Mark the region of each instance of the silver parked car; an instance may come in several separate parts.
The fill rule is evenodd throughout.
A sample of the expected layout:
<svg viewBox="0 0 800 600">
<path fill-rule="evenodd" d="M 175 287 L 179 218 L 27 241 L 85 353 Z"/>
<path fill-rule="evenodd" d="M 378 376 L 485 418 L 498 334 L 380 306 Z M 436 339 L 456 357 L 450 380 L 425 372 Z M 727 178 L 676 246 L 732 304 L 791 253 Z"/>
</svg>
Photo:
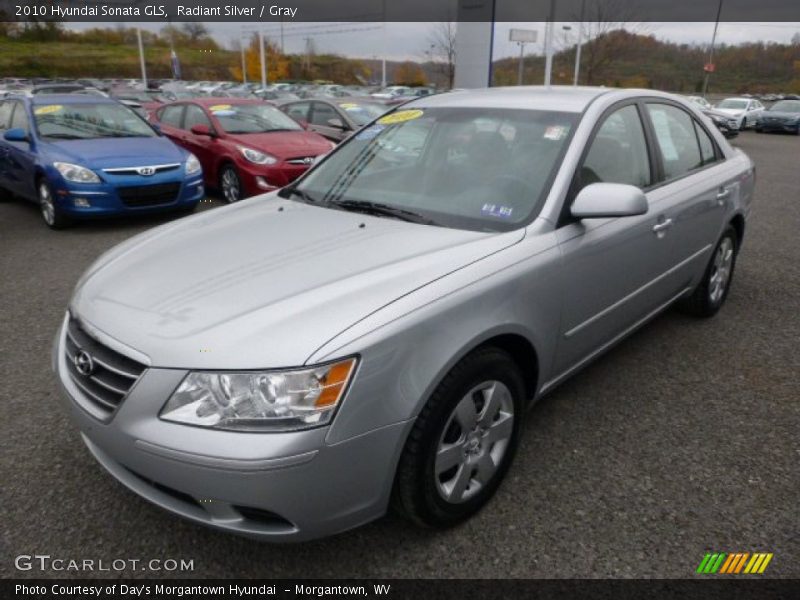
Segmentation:
<svg viewBox="0 0 800 600">
<path fill-rule="evenodd" d="M 80 279 L 55 342 L 53 359 L 64 398 L 90 452 L 119 481 L 148 500 L 185 518 L 228 531 L 273 540 L 310 539 L 355 527 L 382 516 L 391 504 L 416 523 L 441 528 L 469 518 L 491 498 L 509 467 L 522 434 L 525 408 L 675 301 L 702 318 L 715 314 L 726 300 L 753 199 L 754 167 L 748 156 L 732 148 L 691 102 L 653 91 L 515 87 L 436 95 L 416 100 L 371 122 L 284 190 L 159 226 L 108 251 Z"/>
</svg>

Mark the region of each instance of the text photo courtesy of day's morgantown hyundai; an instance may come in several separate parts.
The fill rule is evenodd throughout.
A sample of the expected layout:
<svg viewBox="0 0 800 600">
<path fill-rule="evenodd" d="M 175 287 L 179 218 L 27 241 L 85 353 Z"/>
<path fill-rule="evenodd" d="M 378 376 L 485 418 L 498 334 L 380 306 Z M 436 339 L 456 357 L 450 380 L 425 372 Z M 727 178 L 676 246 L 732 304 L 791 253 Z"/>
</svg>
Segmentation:
<svg viewBox="0 0 800 600">
<path fill-rule="evenodd" d="M 0 389 L 3 597 L 416 597 L 429 594 L 458 600 L 529 597 L 791 598 L 800 592 L 800 361 L 800 250 L 800 6 L 787 0 L 760 7 L 734 0 L 439 0 L 398 5 L 378 0 L 219 3 L 215 1 L 0 1 Z"/>
</svg>

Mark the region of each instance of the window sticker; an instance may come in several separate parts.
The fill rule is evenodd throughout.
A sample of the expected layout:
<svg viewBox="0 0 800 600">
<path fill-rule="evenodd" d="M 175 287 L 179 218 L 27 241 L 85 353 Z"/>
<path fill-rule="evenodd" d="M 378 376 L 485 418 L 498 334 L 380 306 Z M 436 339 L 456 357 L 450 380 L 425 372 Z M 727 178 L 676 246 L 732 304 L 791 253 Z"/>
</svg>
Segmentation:
<svg viewBox="0 0 800 600">
<path fill-rule="evenodd" d="M 568 130 L 567 127 L 561 126 L 548 126 L 543 134 L 543 138 L 555 141 L 559 141 L 563 139 L 566 135 Z"/>
<path fill-rule="evenodd" d="M 376 137 L 379 133 L 385 129 L 385 127 L 381 125 L 376 124 L 363 130 L 356 134 L 355 139 L 360 140 L 370 140 Z"/>
<path fill-rule="evenodd" d="M 59 112 L 64 109 L 62 105 L 48 105 L 35 108 L 34 113 L 36 115 L 44 115 Z"/>
<path fill-rule="evenodd" d="M 513 207 L 488 203 L 485 203 L 481 209 L 481 213 L 486 216 L 507 219 L 512 217 Z"/>
<path fill-rule="evenodd" d="M 651 120 L 653 124 L 662 154 L 664 159 L 668 161 L 675 161 L 679 158 L 677 150 L 673 141 L 668 119 L 666 112 L 656 109 L 651 108 L 650 112 Z"/>
<path fill-rule="evenodd" d="M 228 109 L 230 110 L 223 110 L 213 111 L 212 114 L 217 117 L 227 117 L 234 116 L 238 113 L 233 109 Z"/>
<path fill-rule="evenodd" d="M 382 125 L 388 125 L 397 124 L 416 119 L 422 116 L 425 112 L 418 110 L 404 110 L 393 113 L 380 118 L 377 122 Z"/>
<path fill-rule="evenodd" d="M 210 107 L 209 106 L 209 111 L 213 113 L 221 112 L 224 111 L 228 111 L 233 112 L 232 109 L 231 111 L 232 107 L 230 104 L 222 104 L 218 105 L 214 105 Z"/>
<path fill-rule="evenodd" d="M 354 103 L 343 103 L 339 104 L 339 107 L 346 110 L 356 108 L 358 108 L 358 105 Z"/>
</svg>

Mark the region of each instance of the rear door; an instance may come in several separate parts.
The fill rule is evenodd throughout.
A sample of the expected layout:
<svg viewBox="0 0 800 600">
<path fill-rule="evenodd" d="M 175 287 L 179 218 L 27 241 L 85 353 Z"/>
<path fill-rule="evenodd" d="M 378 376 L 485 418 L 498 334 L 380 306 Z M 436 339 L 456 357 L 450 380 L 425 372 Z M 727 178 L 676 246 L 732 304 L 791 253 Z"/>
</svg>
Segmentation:
<svg viewBox="0 0 800 600">
<path fill-rule="evenodd" d="M 600 120 L 577 170 L 556 232 L 561 250 L 563 263 L 561 287 L 564 291 L 561 331 L 555 362 L 555 372 L 561 377 L 582 364 L 663 305 L 675 294 L 666 274 L 670 267 L 670 238 L 662 229 L 666 218 L 662 205 L 653 195 L 658 183 L 658 169 L 648 142 L 641 103 L 627 100 L 610 108 Z M 649 210 L 645 215 L 624 217 L 576 220 L 568 211 L 571 203 L 583 187 L 598 182 L 629 184 L 641 188 L 648 198 Z"/>
<path fill-rule="evenodd" d="M 182 125 L 185 106 L 184 102 L 179 104 L 170 104 L 159 109 L 156 113 L 158 123 L 163 134 L 180 146 L 185 147 L 182 137 Z"/>
<path fill-rule="evenodd" d="M 36 194 L 34 178 L 35 168 L 35 146 L 30 139 L 23 142 L 6 142 L 7 151 L 5 181 L 5 187 L 14 193 L 28 199 L 36 199 Z M 19 128 L 23 130 L 31 137 L 30 119 L 23 103 L 19 101 L 13 101 L 13 109 L 9 129 Z"/>
<path fill-rule="evenodd" d="M 702 271 L 721 231 L 725 216 L 738 190 L 736 175 L 728 166 L 721 151 L 704 125 L 679 104 L 660 100 L 647 101 L 646 110 L 654 142 L 654 149 L 659 163 L 661 184 L 653 194 L 664 212 L 668 226 L 665 231 L 671 239 L 671 277 L 675 288 L 689 286 Z"/>
<path fill-rule="evenodd" d="M 0 187 L 7 189 L 6 175 L 8 158 L 10 150 L 10 143 L 6 141 L 2 136 L 9 127 L 13 110 L 13 103 L 10 101 L 0 101 Z"/>
</svg>

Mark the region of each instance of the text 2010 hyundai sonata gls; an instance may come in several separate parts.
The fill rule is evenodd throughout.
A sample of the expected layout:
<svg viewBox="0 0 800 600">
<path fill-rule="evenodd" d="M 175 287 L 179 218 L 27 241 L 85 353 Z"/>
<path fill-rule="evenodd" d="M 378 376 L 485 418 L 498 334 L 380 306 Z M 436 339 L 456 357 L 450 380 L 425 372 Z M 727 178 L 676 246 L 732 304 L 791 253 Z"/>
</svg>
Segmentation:
<svg viewBox="0 0 800 600">
<path fill-rule="evenodd" d="M 675 300 L 697 316 L 712 316 L 725 301 L 753 197 L 754 169 L 689 103 L 658 92 L 556 87 L 496 89 L 431 96 L 376 119 L 285 190 L 155 228 L 116 247 L 100 258 L 79 281 L 55 344 L 54 359 L 64 396 L 92 454 L 114 477 L 145 498 L 184 517 L 229 531 L 276 540 L 307 539 L 348 529 L 383 515 L 390 503 L 417 523 L 441 528 L 471 516 L 493 495 L 508 468 L 521 435 L 524 408 Z"/>
</svg>

